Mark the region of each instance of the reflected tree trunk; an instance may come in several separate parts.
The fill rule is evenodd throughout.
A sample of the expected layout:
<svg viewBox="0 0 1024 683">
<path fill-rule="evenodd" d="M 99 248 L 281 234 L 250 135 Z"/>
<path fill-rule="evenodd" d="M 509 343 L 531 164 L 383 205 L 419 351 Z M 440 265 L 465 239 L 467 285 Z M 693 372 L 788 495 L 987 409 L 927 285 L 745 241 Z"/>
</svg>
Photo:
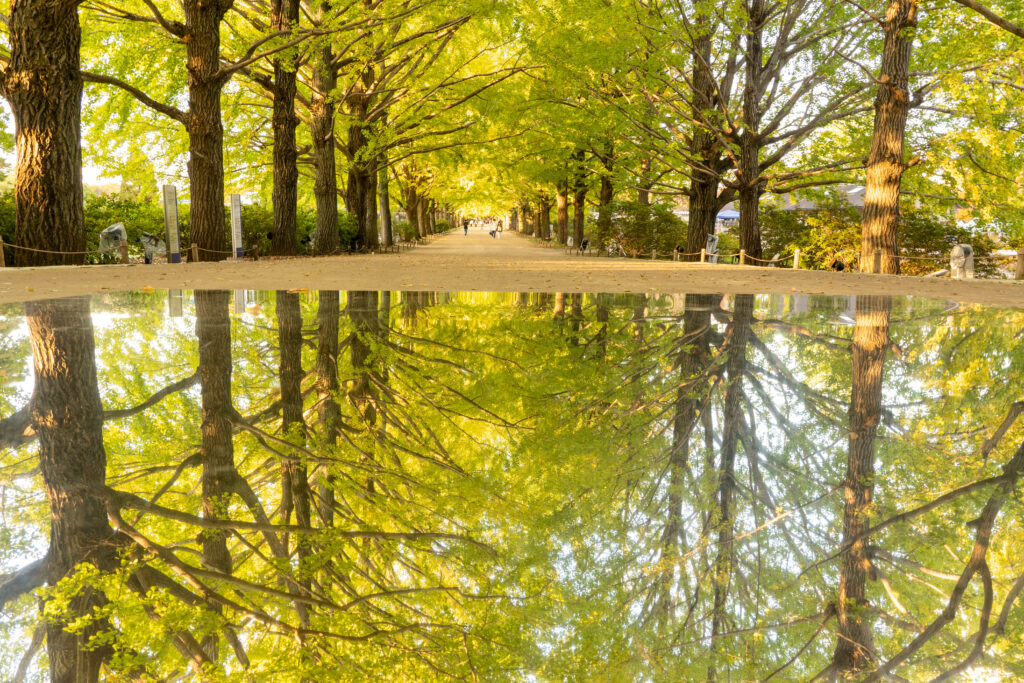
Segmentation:
<svg viewBox="0 0 1024 683">
<path fill-rule="evenodd" d="M 735 547 L 733 541 L 735 530 L 735 499 L 737 484 L 735 477 L 735 462 L 741 430 L 743 387 L 743 376 L 746 370 L 746 352 L 753 315 L 753 295 L 736 295 L 732 324 L 727 334 L 726 347 L 726 383 L 722 424 L 722 433 L 718 467 L 717 509 L 714 513 L 714 527 L 717 532 L 717 548 L 713 571 L 712 654 L 707 677 L 710 682 L 718 679 L 718 659 L 722 652 L 722 642 L 717 638 L 727 630 L 727 603 L 735 567 Z"/>
<path fill-rule="evenodd" d="M 281 390 L 282 422 L 282 434 L 285 439 L 298 445 L 305 445 L 305 427 L 303 417 L 303 401 L 301 383 L 304 375 L 301 363 L 302 341 L 302 323 L 299 294 L 278 290 L 276 297 L 276 307 L 280 361 L 278 373 Z M 303 528 L 311 528 L 309 477 L 306 466 L 291 459 L 282 464 L 281 481 L 281 504 L 283 523 L 290 524 L 293 511 L 296 525 Z M 300 565 L 309 557 L 310 551 L 305 535 L 299 534 L 296 549 Z M 308 581 L 299 581 L 302 586 L 308 589 Z M 285 535 L 286 552 L 289 541 Z"/>
<path fill-rule="evenodd" d="M 340 298 L 338 291 L 320 291 L 318 305 L 317 351 L 315 369 L 315 386 L 317 394 L 319 423 L 322 431 L 323 443 L 329 448 L 336 445 L 340 434 L 341 424 L 341 413 L 337 397 L 339 388 L 338 375 Z M 321 523 L 325 528 L 333 526 L 334 504 L 335 503 L 331 475 L 327 474 L 322 479 L 318 492 L 318 504 Z"/>
<path fill-rule="evenodd" d="M 208 519 L 228 519 L 228 503 L 234 488 L 235 469 L 232 436 L 232 394 L 231 387 L 232 365 L 228 292 L 196 290 L 195 295 L 196 319 L 196 331 L 199 347 L 199 369 L 201 389 L 202 437 L 202 462 L 201 489 L 204 517 Z M 233 562 L 227 546 L 228 531 L 209 529 L 202 534 L 202 562 L 207 567 L 227 574 L 231 574 Z M 211 660 L 217 661 L 217 636 L 207 636 L 203 641 L 203 648 Z"/>
<path fill-rule="evenodd" d="M 25 304 L 32 351 L 35 385 L 31 403 L 31 424 L 38 435 L 40 468 L 49 504 L 51 525 L 46 575 L 50 586 L 73 573 L 78 564 L 90 562 L 103 571 L 116 571 L 118 564 L 102 493 L 105 486 L 106 455 L 103 442 L 103 414 L 95 367 L 93 331 L 88 298 L 78 298 Z M 113 653 L 111 646 L 87 647 L 89 639 L 110 627 L 103 619 L 78 632 L 64 631 L 65 624 L 91 613 L 105 602 L 103 595 L 86 586 L 71 598 L 65 613 L 46 622 L 46 638 L 51 682 L 78 683 L 97 681 L 102 662 Z"/>
<path fill-rule="evenodd" d="M 672 420 L 672 439 L 669 454 L 669 480 L 667 521 L 661 544 L 661 583 L 657 614 L 664 622 L 674 617 L 673 590 L 678 580 L 682 550 L 685 542 L 683 524 L 683 491 L 685 477 L 689 469 L 689 441 L 698 420 L 700 404 L 705 398 L 695 394 L 692 379 L 706 367 L 710 359 L 709 343 L 707 337 L 716 295 L 686 294 L 682 337 L 679 341 L 675 360 L 679 383 L 674 402 Z"/>
<path fill-rule="evenodd" d="M 579 334 L 581 330 L 583 321 L 582 304 L 582 294 L 578 293 L 573 293 L 570 297 L 571 301 L 570 308 L 570 314 L 572 334 L 570 338 L 570 346 L 579 346 Z"/>
<path fill-rule="evenodd" d="M 831 668 L 838 674 L 861 671 L 872 665 L 875 655 L 866 589 L 866 581 L 869 571 L 868 540 L 861 535 L 868 528 L 874 481 L 875 442 L 881 417 L 883 380 L 885 359 L 889 344 L 889 328 L 891 301 L 886 297 L 858 297 L 852 350 L 853 358 L 851 401 L 849 412 L 849 444 L 847 470 L 843 485 L 844 510 L 843 517 L 843 537 L 837 610 L 837 641 Z"/>
</svg>

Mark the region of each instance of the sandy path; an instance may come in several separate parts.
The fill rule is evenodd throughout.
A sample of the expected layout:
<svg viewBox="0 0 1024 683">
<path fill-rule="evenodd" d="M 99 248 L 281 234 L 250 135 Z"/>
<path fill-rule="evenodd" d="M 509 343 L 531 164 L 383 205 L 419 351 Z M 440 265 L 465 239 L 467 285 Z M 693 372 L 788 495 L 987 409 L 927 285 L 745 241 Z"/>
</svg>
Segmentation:
<svg viewBox="0 0 1024 683">
<path fill-rule="evenodd" d="M 561 249 L 541 246 L 507 231 L 500 240 L 490 238 L 485 231 L 471 230 L 468 237 L 457 231 L 400 254 L 271 259 L 249 262 L 0 269 L 0 303 L 152 287 L 158 289 L 290 289 L 585 292 L 714 292 L 737 293 L 881 294 L 912 295 L 1024 308 L 1024 282 L 989 280 L 966 281 L 718 265 L 568 256 Z"/>
</svg>

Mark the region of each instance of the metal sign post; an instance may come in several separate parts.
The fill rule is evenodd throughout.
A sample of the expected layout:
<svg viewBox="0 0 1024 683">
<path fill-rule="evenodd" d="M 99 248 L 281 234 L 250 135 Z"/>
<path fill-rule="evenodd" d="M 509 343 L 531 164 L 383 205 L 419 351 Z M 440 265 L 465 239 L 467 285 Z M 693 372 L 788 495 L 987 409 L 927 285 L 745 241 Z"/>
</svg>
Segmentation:
<svg viewBox="0 0 1024 683">
<path fill-rule="evenodd" d="M 163 202 L 168 263 L 181 263 L 181 257 L 176 190 L 175 185 L 163 185 Z"/>
<path fill-rule="evenodd" d="M 235 258 L 239 260 L 243 258 L 243 243 L 241 213 L 241 197 L 237 194 L 231 194 L 230 199 L 231 228 L 232 240 L 232 249 Z"/>
</svg>

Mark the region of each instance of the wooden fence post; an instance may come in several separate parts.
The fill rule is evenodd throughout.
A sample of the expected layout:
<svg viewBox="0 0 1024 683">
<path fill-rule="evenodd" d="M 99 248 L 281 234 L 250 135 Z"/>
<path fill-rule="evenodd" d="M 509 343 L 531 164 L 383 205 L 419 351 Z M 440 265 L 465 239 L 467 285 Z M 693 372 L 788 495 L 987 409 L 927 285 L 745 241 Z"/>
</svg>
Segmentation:
<svg viewBox="0 0 1024 683">
<path fill-rule="evenodd" d="M 121 264 L 129 264 L 129 257 L 128 242 L 124 240 L 120 240 L 120 248 Z"/>
<path fill-rule="evenodd" d="M 706 262 L 706 249 L 702 247 L 700 254 L 700 262 L 702 263 Z"/>
<path fill-rule="evenodd" d="M 0 267 L 6 267 L 3 238 L 0 236 Z"/>
<path fill-rule="evenodd" d="M 794 251 L 793 269 L 799 269 L 801 252 L 799 248 L 796 248 Z"/>
<path fill-rule="evenodd" d="M 197 243 L 192 242 L 191 247 L 191 258 L 192 262 L 199 262 L 199 249 Z"/>
<path fill-rule="evenodd" d="M 873 255 L 872 270 L 870 271 L 874 274 L 881 274 L 882 266 L 882 251 L 879 249 L 875 249 Z"/>
<path fill-rule="evenodd" d="M 1015 278 L 1017 280 L 1024 280 L 1024 250 L 1018 250 L 1017 255 Z M 2 256 L 0 256 L 0 265 L 3 264 Z M 2 240 L 0 240 L 0 245 L 2 245 Z"/>
<path fill-rule="evenodd" d="M 739 256 L 739 265 L 745 265 L 746 261 L 746 250 L 744 249 L 740 249 Z"/>
<path fill-rule="evenodd" d="M 656 259 L 656 249 L 652 249 L 651 255 L 651 259 L 654 260 Z"/>
</svg>

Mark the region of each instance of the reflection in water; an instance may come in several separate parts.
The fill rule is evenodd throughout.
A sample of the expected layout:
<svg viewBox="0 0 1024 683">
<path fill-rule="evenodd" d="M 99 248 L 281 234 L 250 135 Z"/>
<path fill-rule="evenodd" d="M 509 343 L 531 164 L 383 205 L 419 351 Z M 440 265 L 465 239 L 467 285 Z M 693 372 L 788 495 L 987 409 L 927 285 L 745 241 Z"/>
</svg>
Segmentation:
<svg viewBox="0 0 1024 683">
<path fill-rule="evenodd" d="M 178 296 L 128 294 L 0 308 L 0 495 L 3 505 L 0 527 L 0 679 L 49 671 L 53 680 L 140 679 L 366 680 L 884 680 L 997 680 L 1024 676 L 1024 575 L 1019 478 L 1024 465 L 1024 423 L 1019 382 L 1024 363 L 1024 313 L 906 299 L 687 295 L 469 294 L 281 291 L 244 295 L 238 308 L 227 291 Z"/>
</svg>

